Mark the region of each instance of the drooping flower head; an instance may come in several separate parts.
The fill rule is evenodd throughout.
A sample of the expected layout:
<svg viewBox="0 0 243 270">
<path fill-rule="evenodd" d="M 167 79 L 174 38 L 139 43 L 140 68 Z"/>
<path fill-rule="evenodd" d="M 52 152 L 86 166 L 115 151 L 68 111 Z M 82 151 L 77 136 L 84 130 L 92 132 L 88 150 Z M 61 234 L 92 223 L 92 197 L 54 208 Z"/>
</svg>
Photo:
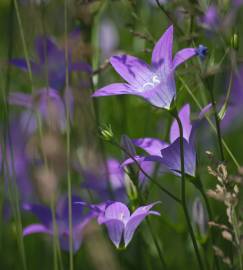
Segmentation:
<svg viewBox="0 0 243 270">
<path fill-rule="evenodd" d="M 54 231 L 53 219 L 51 209 L 43 205 L 37 204 L 24 204 L 24 210 L 32 212 L 38 219 L 40 223 L 37 223 L 29 225 L 23 229 L 23 235 L 26 236 L 31 234 L 40 233 L 48 234 L 53 237 Z M 83 237 L 83 229 L 91 220 L 96 214 L 91 211 L 88 213 L 84 213 L 82 205 L 73 203 L 81 200 L 76 196 L 72 196 L 72 208 L 73 242 L 73 249 L 76 253 L 80 247 Z M 58 234 L 60 245 L 63 250 L 69 251 L 69 221 L 68 200 L 67 198 L 63 198 L 58 201 L 55 217 L 55 221 L 58 229 Z"/>
<path fill-rule="evenodd" d="M 156 202 L 148 205 L 142 206 L 138 208 L 131 214 L 127 206 L 120 202 L 109 201 L 99 205 L 91 205 L 77 202 L 77 204 L 85 205 L 97 213 L 97 219 L 98 223 L 106 225 L 108 232 L 109 236 L 111 240 L 118 249 L 123 241 L 125 248 L 130 243 L 137 228 L 144 219 L 149 215 L 160 215 L 160 213 L 156 211 L 151 210 L 154 206 L 161 202 Z"/>
<path fill-rule="evenodd" d="M 156 107 L 167 109 L 170 109 L 171 104 L 176 94 L 176 88 L 174 76 L 175 70 L 178 66 L 197 54 L 195 48 L 186 48 L 181 50 L 172 58 L 173 38 L 173 26 L 170 26 L 156 44 L 153 50 L 151 65 L 149 65 L 142 60 L 130 55 L 118 55 L 110 58 L 110 62 L 113 67 L 127 83 L 114 83 L 97 90 L 93 95 L 95 97 L 128 94 L 139 96 L 144 99 Z"/>
<path fill-rule="evenodd" d="M 136 157 L 142 168 L 147 163 L 151 164 L 155 162 L 163 165 L 159 167 L 159 173 L 164 173 L 169 171 L 179 176 L 181 170 L 180 151 L 180 134 L 178 125 L 175 119 L 171 125 L 170 132 L 170 143 L 165 142 L 161 140 L 154 138 L 142 138 L 133 140 L 134 144 L 144 150 L 149 155 Z M 196 125 L 192 126 L 190 118 L 190 107 L 188 103 L 179 111 L 179 117 L 182 123 L 183 129 L 184 156 L 185 164 L 185 173 L 191 176 L 195 176 L 196 170 L 196 153 L 194 143 L 194 133 Z M 126 161 L 123 165 L 128 165 L 126 164 L 132 163 L 131 159 Z"/>
</svg>

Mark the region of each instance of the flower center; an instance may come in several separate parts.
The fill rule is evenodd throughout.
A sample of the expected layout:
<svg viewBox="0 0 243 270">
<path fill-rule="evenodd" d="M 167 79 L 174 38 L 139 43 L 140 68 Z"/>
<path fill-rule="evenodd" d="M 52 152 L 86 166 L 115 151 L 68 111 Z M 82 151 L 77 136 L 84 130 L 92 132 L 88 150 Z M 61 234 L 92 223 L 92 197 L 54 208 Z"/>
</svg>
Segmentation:
<svg viewBox="0 0 243 270">
<path fill-rule="evenodd" d="M 160 81 L 157 75 L 155 75 L 153 76 L 151 81 L 147 82 L 144 84 L 143 85 L 143 90 L 149 90 L 153 88 L 160 83 Z"/>
</svg>

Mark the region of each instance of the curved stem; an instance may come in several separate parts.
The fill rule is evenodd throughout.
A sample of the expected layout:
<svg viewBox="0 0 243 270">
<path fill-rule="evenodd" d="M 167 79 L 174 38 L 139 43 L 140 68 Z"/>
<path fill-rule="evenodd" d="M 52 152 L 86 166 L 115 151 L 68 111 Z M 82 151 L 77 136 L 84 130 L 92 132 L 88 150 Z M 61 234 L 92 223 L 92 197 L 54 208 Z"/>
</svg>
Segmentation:
<svg viewBox="0 0 243 270">
<path fill-rule="evenodd" d="M 71 182 L 70 153 L 70 106 L 69 99 L 68 99 L 66 104 L 66 144 L 67 166 L 67 175 L 68 197 L 68 216 L 69 238 L 69 269 L 72 270 L 74 269 L 73 246 L 73 232 L 72 211 L 72 186 Z M 69 68 L 68 70 L 70 58 L 69 60 L 68 38 L 68 31 L 67 27 L 68 19 L 68 1 L 64 0 L 64 24 L 65 46 L 65 77 L 66 89 L 68 92 L 69 86 Z"/>
<path fill-rule="evenodd" d="M 176 113 L 172 115 L 174 116 L 178 124 L 180 135 L 180 149 L 181 169 L 181 197 L 182 205 L 187 224 L 192 241 L 195 252 L 200 270 L 203 270 L 204 268 L 197 243 L 193 230 L 190 220 L 190 218 L 187 207 L 186 200 L 186 190 L 185 173 L 184 160 L 184 156 L 183 127 L 180 119 L 177 112 Z"/>
</svg>

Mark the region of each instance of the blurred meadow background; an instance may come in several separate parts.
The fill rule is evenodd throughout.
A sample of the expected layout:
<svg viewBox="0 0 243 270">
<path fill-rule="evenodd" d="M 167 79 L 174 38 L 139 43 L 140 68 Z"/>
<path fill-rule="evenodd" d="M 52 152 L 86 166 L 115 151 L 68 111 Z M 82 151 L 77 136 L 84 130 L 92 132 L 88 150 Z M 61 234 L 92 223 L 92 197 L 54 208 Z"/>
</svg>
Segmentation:
<svg viewBox="0 0 243 270">
<path fill-rule="evenodd" d="M 242 146 L 243 118 L 243 44 L 243 0 L 31 0 L 0 0 L 0 68 L 1 108 L 0 112 L 1 140 L 0 160 L 1 164 L 0 197 L 0 270 L 53 269 L 118 270 L 133 269 L 153 270 L 162 269 L 242 269 L 242 198 L 243 156 Z M 109 62 L 110 57 L 123 54 L 137 57 L 150 65 L 152 52 L 157 41 L 173 25 L 173 54 L 184 48 L 193 48 L 195 55 L 175 70 L 176 95 L 168 108 L 153 106 L 140 97 L 129 95 L 118 95 L 95 98 L 91 95 L 100 88 L 110 84 L 124 81 Z M 125 248 L 122 240 L 116 246 L 113 234 L 118 234 L 119 227 L 111 228 L 109 221 L 99 222 L 100 215 L 113 201 L 124 203 L 133 213 L 139 206 L 161 201 L 153 209 L 157 213 L 145 212 L 142 223 L 136 229 L 130 244 Z M 140 157 L 160 155 L 161 144 L 172 145 L 171 125 L 175 125 L 173 114 L 184 109 L 186 117 L 181 120 L 185 131 L 191 132 L 191 123 L 196 131 L 190 156 L 193 168 L 187 170 L 187 157 L 185 153 L 185 180 L 181 168 L 179 140 L 177 145 L 158 162 L 144 161 Z M 155 138 L 160 140 L 151 153 L 134 138 Z M 186 182 L 185 204 L 181 203 L 183 186 L 182 181 Z M 115 214 L 121 222 L 125 214 L 118 208 Z M 164 55 L 169 48 L 167 42 L 160 52 Z M 196 243 L 192 242 L 191 226 Z M 159 78 L 155 75 L 152 84 Z M 180 198 L 179 204 L 173 197 Z"/>
</svg>

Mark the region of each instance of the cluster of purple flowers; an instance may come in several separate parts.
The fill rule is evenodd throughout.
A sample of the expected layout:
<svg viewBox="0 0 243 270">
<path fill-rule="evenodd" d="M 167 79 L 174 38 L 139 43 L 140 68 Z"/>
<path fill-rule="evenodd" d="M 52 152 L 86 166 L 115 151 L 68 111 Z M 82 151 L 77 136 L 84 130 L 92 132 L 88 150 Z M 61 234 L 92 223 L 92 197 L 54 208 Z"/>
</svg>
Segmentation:
<svg viewBox="0 0 243 270">
<path fill-rule="evenodd" d="M 183 128 L 183 138 L 181 138 L 180 130 L 177 119 L 173 121 L 170 127 L 170 134 L 168 142 L 155 138 L 139 138 L 131 140 L 133 146 L 142 149 L 144 154 L 139 155 L 135 154 L 122 162 L 111 158 L 99 168 L 99 174 L 83 168 L 77 168 L 85 180 L 80 187 L 93 191 L 102 202 L 98 204 L 92 204 L 72 195 L 72 234 L 70 236 L 68 199 L 61 197 L 56 206 L 56 211 L 54 215 L 49 207 L 33 202 L 34 187 L 30 179 L 31 175 L 30 168 L 33 164 L 26 151 L 28 139 L 38 130 L 39 120 L 51 130 L 65 132 L 68 120 L 71 124 L 74 116 L 74 100 L 71 88 L 65 89 L 66 71 L 69 77 L 72 72 L 82 71 L 90 74 L 92 71 L 90 66 L 83 62 L 73 62 L 71 57 L 67 65 L 64 52 L 51 38 L 41 37 L 36 40 L 35 46 L 37 55 L 36 61 L 29 61 L 34 76 L 45 81 L 47 85 L 31 94 L 11 92 L 8 98 L 9 104 L 24 107 L 23 111 L 18 119 L 13 122 L 9 130 L 9 139 L 6 145 L 6 149 L 1 151 L 1 156 L 6 152 L 6 162 L 1 158 L 2 169 L 11 173 L 5 176 L 7 184 L 14 177 L 21 196 L 22 209 L 35 215 L 39 221 L 24 228 L 22 235 L 26 236 L 35 233 L 55 234 L 55 222 L 58 228 L 57 233 L 62 249 L 69 251 L 69 237 L 73 238 L 73 251 L 78 251 L 83 238 L 83 230 L 92 220 L 96 219 L 98 223 L 106 226 L 110 239 L 118 249 L 123 245 L 127 247 L 140 223 L 149 215 L 160 215 L 159 212 L 151 210 L 158 202 L 140 206 L 131 214 L 127 206 L 125 167 L 129 167 L 137 163 L 148 175 L 152 175 L 157 163 L 160 174 L 171 173 L 177 176 L 184 174 L 192 177 L 196 177 L 196 161 L 195 132 L 198 125 L 198 121 L 191 122 L 190 104 L 186 104 L 180 109 L 178 116 Z M 96 90 L 92 97 L 100 97 L 116 95 L 134 95 L 143 99 L 158 109 L 163 109 L 174 115 L 176 104 L 176 91 L 175 72 L 178 67 L 195 56 L 199 56 L 203 61 L 208 49 L 202 45 L 197 48 L 185 48 L 179 51 L 173 57 L 173 26 L 170 26 L 154 46 L 150 65 L 142 60 L 127 54 L 112 56 L 109 61 L 116 71 L 126 82 L 113 83 Z M 212 5 L 200 22 L 209 28 L 218 27 L 219 21 L 217 10 Z M 24 71 L 28 71 L 28 64 L 26 59 L 11 59 L 11 64 Z M 144 176 L 143 172 L 139 172 L 139 184 L 149 186 L 148 179 Z M 184 155 L 184 167 L 182 172 L 182 165 L 181 154 Z M 70 111 L 69 115 L 70 119 L 67 119 L 67 107 Z M 114 200 L 109 200 L 112 191 Z M 43 160 L 39 159 L 37 163 L 42 164 Z M 181 144 L 185 150 L 181 153 Z M 241 111 L 237 109 L 237 114 Z"/>
</svg>

